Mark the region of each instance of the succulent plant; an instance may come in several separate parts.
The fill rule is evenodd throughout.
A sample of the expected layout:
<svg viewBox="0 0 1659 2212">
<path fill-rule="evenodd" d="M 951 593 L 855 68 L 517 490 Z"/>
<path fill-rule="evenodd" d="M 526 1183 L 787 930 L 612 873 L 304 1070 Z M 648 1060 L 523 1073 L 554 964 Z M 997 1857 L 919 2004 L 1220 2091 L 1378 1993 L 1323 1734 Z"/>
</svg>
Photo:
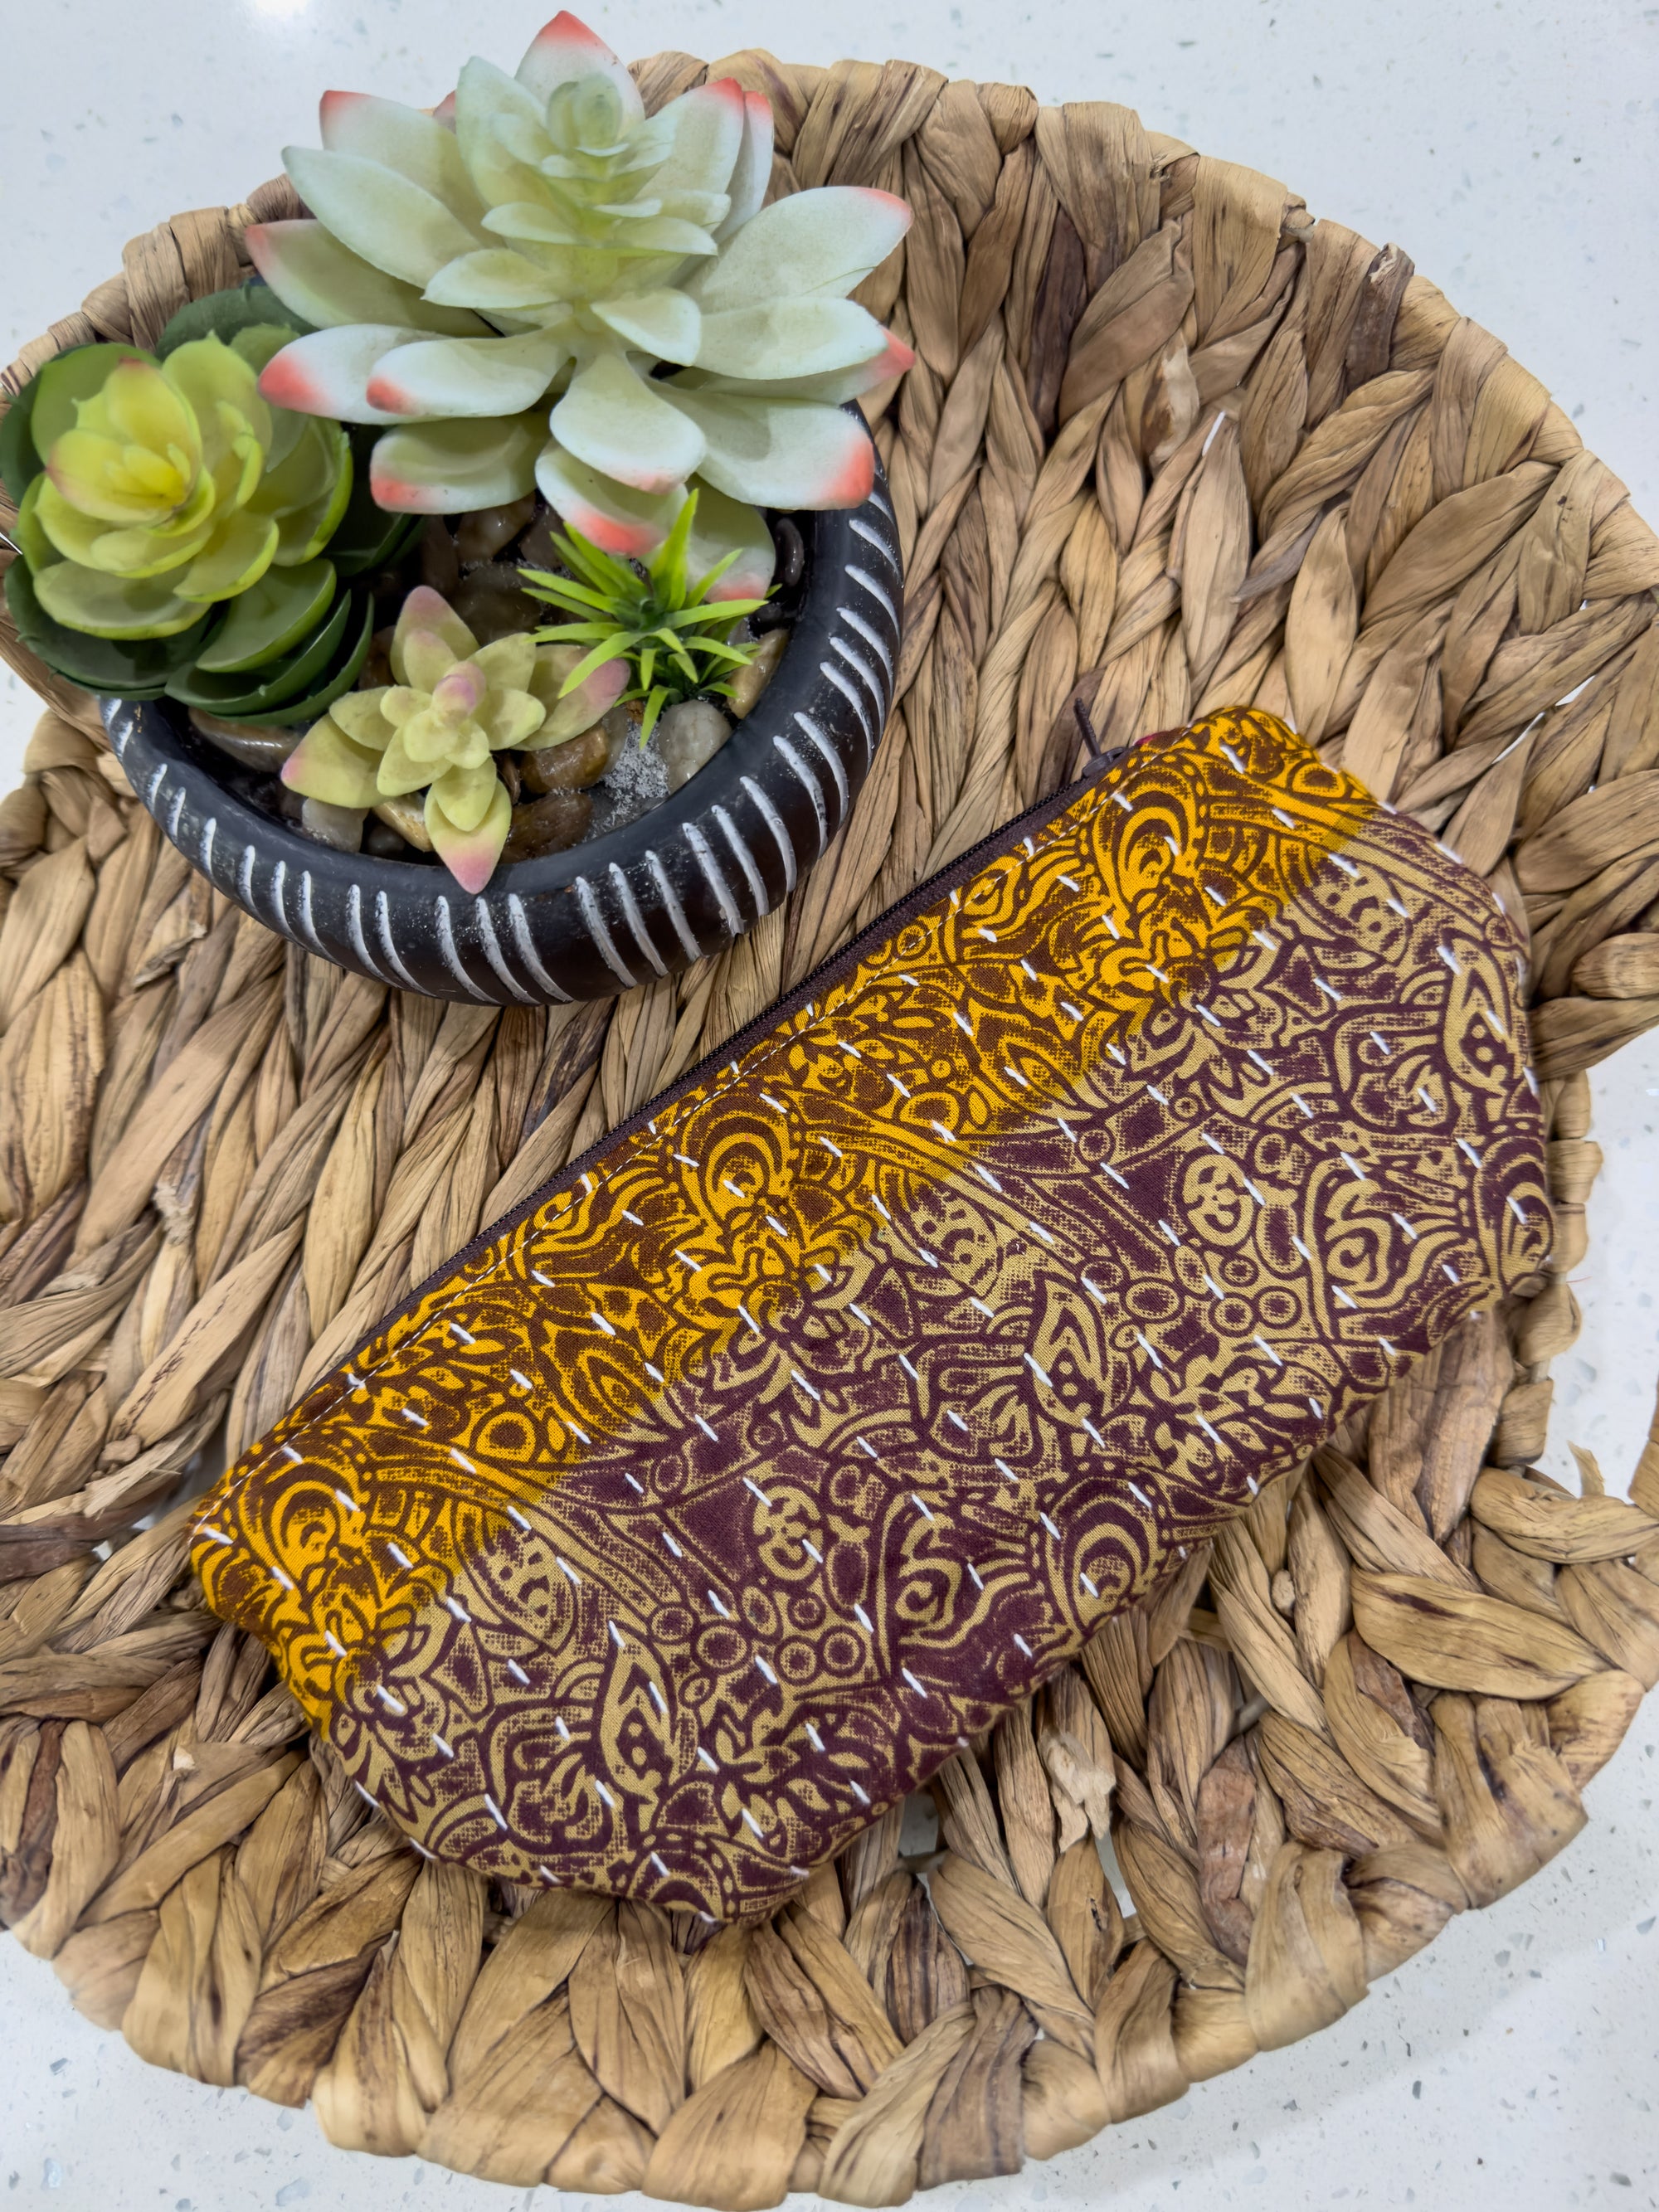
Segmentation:
<svg viewBox="0 0 1659 2212">
<path fill-rule="evenodd" d="M 696 574 L 689 553 L 701 495 L 693 490 L 661 546 L 641 564 L 618 559 L 573 530 L 552 540 L 568 574 L 523 569 L 525 589 L 576 617 L 536 633 L 540 639 L 582 648 L 564 683 L 573 691 L 599 671 L 615 664 L 623 665 L 632 679 L 621 701 L 642 702 L 641 741 L 647 741 L 664 707 L 703 692 L 730 696 L 730 678 L 755 656 L 759 643 L 732 641 L 738 622 L 764 605 L 764 594 L 744 599 L 719 599 L 714 592 L 738 557 L 730 550 L 710 568 Z"/>
<path fill-rule="evenodd" d="M 54 619 L 37 592 L 28 558 L 15 562 L 5 574 L 6 606 L 22 641 L 57 672 L 92 692 L 143 700 L 166 695 L 222 718 L 284 723 L 312 720 L 356 678 L 375 626 L 368 578 L 397 562 L 422 526 L 422 518 L 389 514 L 372 500 L 368 461 L 374 433 L 353 426 L 317 533 L 344 499 L 323 552 L 306 560 L 293 516 L 278 514 L 279 544 L 265 573 L 240 594 L 195 608 L 189 627 L 161 635 L 104 637 Z M 130 344 L 75 348 L 45 365 L 0 417 L 0 478 L 15 503 L 33 512 L 51 479 L 32 491 L 57 432 L 76 422 L 75 398 L 98 392 L 116 362 L 148 358 Z M 215 336 L 255 368 L 306 325 L 257 280 L 188 302 L 168 322 L 155 342 L 155 359 L 162 364 L 185 347 Z M 260 404 L 272 416 L 273 452 L 290 439 L 297 453 L 321 446 L 332 467 L 341 435 L 338 428 Z M 286 504 L 283 483 L 268 453 L 265 477 L 249 505 Z M 40 530 L 22 533 L 42 568 L 60 567 L 57 549 Z"/>
<path fill-rule="evenodd" d="M 211 605 L 239 598 L 273 569 L 300 571 L 289 592 L 273 586 L 270 599 L 301 611 L 317 599 L 314 562 L 344 514 L 352 489 L 351 447 L 341 425 L 272 405 L 258 392 L 258 371 L 292 336 L 288 328 L 254 325 L 227 344 L 216 334 L 179 345 L 163 360 L 131 348 L 90 346 L 58 357 L 40 372 L 27 421 L 28 438 L 45 466 L 27 485 L 16 530 L 39 606 L 52 622 L 100 640 L 163 639 L 192 629 Z"/>
<path fill-rule="evenodd" d="M 345 693 L 313 724 L 283 767 L 283 781 L 301 795 L 337 806 L 362 809 L 424 790 L 424 823 L 434 850 L 464 889 L 475 895 L 489 882 L 511 827 L 510 803 L 493 756 L 507 748 L 559 744 L 587 730 L 614 704 L 625 685 L 626 669 L 617 661 L 599 668 L 573 684 L 566 683 L 577 656 L 568 647 L 539 646 L 526 634 L 482 645 L 438 592 L 420 586 L 404 599 L 389 653 L 395 684 Z"/>
<path fill-rule="evenodd" d="M 889 193 L 849 187 L 802 191 L 763 209 L 772 164 L 769 106 L 729 78 L 692 89 L 647 119 L 632 77 L 607 47 L 573 16 L 562 13 L 542 29 L 513 76 L 475 58 L 435 116 L 370 96 L 330 93 L 321 104 L 322 149 L 288 149 L 285 164 L 314 219 L 255 226 L 247 244 L 270 289 L 318 329 L 287 347 L 264 370 L 260 389 L 278 404 L 387 428 L 373 454 L 372 487 L 382 506 L 432 514 L 509 501 L 538 485 L 564 520 L 606 552 L 641 560 L 661 547 L 695 484 L 703 534 L 738 556 L 715 587 L 727 598 L 751 598 L 770 582 L 772 542 L 752 508 L 852 507 L 869 494 L 874 462 L 867 432 L 842 404 L 907 368 L 910 351 L 846 295 L 903 237 L 910 211 Z"/>
</svg>

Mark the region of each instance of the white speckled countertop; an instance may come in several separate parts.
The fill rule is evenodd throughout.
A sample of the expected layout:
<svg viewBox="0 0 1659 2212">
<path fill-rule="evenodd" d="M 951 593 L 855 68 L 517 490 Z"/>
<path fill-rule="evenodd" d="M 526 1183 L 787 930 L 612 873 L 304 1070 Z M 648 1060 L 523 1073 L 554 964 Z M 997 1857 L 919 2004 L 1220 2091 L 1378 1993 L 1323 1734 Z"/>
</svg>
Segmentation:
<svg viewBox="0 0 1659 2212">
<path fill-rule="evenodd" d="M 1596 0 L 1170 0 L 1135 9 L 1068 0 L 991 9 L 981 0 L 857 0 L 785 15 L 752 0 L 625 0 L 584 12 L 624 55 L 673 45 L 712 57 L 757 42 L 808 60 L 908 54 L 956 74 L 1027 82 L 1044 100 L 1103 95 L 1137 106 L 1149 125 L 1285 179 L 1320 213 L 1408 248 L 1419 266 L 1544 380 L 1650 519 L 1659 520 L 1655 399 L 1659 320 L 1651 210 L 1659 199 L 1659 7 Z M 1008 2181 L 939 2191 L 939 2212 L 1021 2212 L 1112 2201 L 1127 2212 L 1184 2204 L 1506 2212 L 1659 2205 L 1659 1696 L 1589 1792 L 1589 1829 L 1516 1896 L 1462 1919 L 1330 2031 L 1190 2091 L 1185 2100 Z M 0 118 L 0 360 L 118 267 L 125 239 L 178 209 L 233 201 L 275 170 L 284 142 L 314 143 L 315 100 L 331 85 L 431 102 L 474 50 L 510 64 L 540 19 L 537 4 L 467 10 L 432 0 L 14 0 L 3 11 L 4 100 Z M 517 2200 L 555 2212 L 553 2192 L 513 2192 L 406 2160 L 382 2166 L 333 2150 L 311 2118 L 154 2070 L 74 2014 L 50 1969 L 0 1941 L 0 2203 L 91 2212 L 264 2212 L 269 2206 L 501 2209 Z M 1622 1491 L 1646 1430 L 1659 1370 L 1659 1032 L 1595 1072 L 1596 1131 L 1608 1161 L 1592 1201 L 1583 1335 L 1559 1364 L 1548 1468 L 1571 1482 L 1568 1438 L 1596 1450 L 1611 1486 Z M 0 674 L 0 790 L 14 782 L 36 707 L 16 679 Z"/>
</svg>

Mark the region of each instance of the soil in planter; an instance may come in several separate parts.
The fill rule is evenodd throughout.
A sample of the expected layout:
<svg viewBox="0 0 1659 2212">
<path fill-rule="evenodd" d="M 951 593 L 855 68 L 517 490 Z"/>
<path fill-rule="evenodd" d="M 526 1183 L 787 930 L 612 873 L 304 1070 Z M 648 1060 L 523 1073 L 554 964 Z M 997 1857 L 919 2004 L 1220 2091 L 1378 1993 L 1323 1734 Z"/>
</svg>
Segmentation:
<svg viewBox="0 0 1659 2212">
<path fill-rule="evenodd" d="M 777 550 L 776 595 L 732 633 L 736 641 L 760 641 L 755 660 L 738 672 L 730 700 L 698 696 L 664 709 L 649 739 L 641 744 L 638 705 L 615 708 L 592 730 L 556 747 L 497 754 L 496 766 L 513 802 L 513 823 L 501 865 L 558 851 L 606 836 L 645 816 L 707 765 L 757 702 L 782 659 L 806 582 L 803 536 L 787 516 L 769 519 Z M 372 579 L 377 628 L 356 688 L 369 689 L 392 683 L 389 652 L 397 613 L 409 591 L 422 582 L 440 592 L 483 645 L 502 636 L 543 629 L 559 619 L 556 611 L 521 589 L 520 567 L 560 570 L 553 536 L 557 520 L 537 494 L 509 505 L 429 521 L 406 561 Z M 224 778 L 240 797 L 331 848 L 440 866 L 423 828 L 422 793 L 384 802 L 367 815 L 301 799 L 280 781 L 280 768 L 309 726 L 274 726 L 226 721 L 191 708 L 188 725 L 233 763 Z"/>
</svg>

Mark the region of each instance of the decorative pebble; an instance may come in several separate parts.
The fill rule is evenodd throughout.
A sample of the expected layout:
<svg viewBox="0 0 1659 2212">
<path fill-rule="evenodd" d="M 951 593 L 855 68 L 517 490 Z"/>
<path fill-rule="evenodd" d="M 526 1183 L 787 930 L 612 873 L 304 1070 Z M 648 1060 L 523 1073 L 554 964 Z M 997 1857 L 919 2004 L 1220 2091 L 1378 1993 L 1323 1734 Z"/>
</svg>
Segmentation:
<svg viewBox="0 0 1659 2212">
<path fill-rule="evenodd" d="M 518 547 L 517 558 L 522 566 L 542 570 L 560 570 L 562 567 L 554 534 L 562 528 L 558 515 L 538 498 L 539 511 Z"/>
<path fill-rule="evenodd" d="M 526 788 L 534 793 L 584 791 L 606 772 L 619 742 L 626 739 L 625 722 L 615 734 L 604 720 L 576 738 L 538 750 L 526 750 L 521 757 L 521 775 Z"/>
<path fill-rule="evenodd" d="M 408 842 L 387 823 L 372 814 L 365 823 L 362 850 L 374 857 L 398 859 L 406 857 L 410 848 Z"/>
<path fill-rule="evenodd" d="M 420 539 L 422 582 L 447 599 L 459 582 L 460 564 L 454 536 L 442 515 L 433 515 L 426 524 Z"/>
<path fill-rule="evenodd" d="M 762 639 L 753 659 L 733 673 L 727 709 L 736 720 L 744 720 L 750 712 L 773 678 L 785 654 L 791 632 L 784 627 L 771 632 Z"/>
<path fill-rule="evenodd" d="M 537 495 L 532 492 L 513 502 L 466 513 L 459 521 L 455 538 L 456 550 L 464 567 L 490 561 L 525 529 L 535 516 Z"/>
<path fill-rule="evenodd" d="M 778 580 L 786 590 L 792 590 L 799 583 L 805 572 L 805 544 L 798 526 L 786 515 L 778 519 L 772 527 L 778 556 Z"/>
<path fill-rule="evenodd" d="M 514 810 L 512 825 L 501 856 L 503 865 L 556 853 L 580 842 L 587 831 L 592 811 L 592 801 L 584 793 L 557 789 Z"/>
<path fill-rule="evenodd" d="M 355 853 L 361 851 L 366 813 L 364 810 L 338 806 L 312 798 L 304 799 L 300 823 L 303 831 L 319 843 L 342 852 Z"/>
<path fill-rule="evenodd" d="M 356 680 L 356 688 L 361 690 L 373 689 L 390 685 L 394 680 L 389 655 L 395 629 L 388 625 L 373 634 L 368 651 Z"/>
<path fill-rule="evenodd" d="M 423 801 L 418 797 L 401 796 L 380 801 L 372 811 L 379 821 L 398 835 L 407 844 L 428 854 L 433 850 L 432 842 L 425 826 Z"/>
<path fill-rule="evenodd" d="M 503 562 L 489 562 L 470 570 L 450 596 L 452 608 L 483 645 L 511 635 L 534 630 L 555 617 L 545 603 L 534 600 L 520 588 L 517 567 Z"/>
<path fill-rule="evenodd" d="M 299 741 L 301 732 L 297 728 L 228 721 L 192 708 L 189 717 L 192 727 L 232 758 L 250 768 L 276 773 Z"/>
<path fill-rule="evenodd" d="M 661 715 L 653 735 L 653 746 L 665 769 L 667 791 L 671 793 L 684 787 L 724 745 L 732 733 L 732 726 L 719 708 L 708 700 L 691 700 L 667 708 Z"/>
</svg>

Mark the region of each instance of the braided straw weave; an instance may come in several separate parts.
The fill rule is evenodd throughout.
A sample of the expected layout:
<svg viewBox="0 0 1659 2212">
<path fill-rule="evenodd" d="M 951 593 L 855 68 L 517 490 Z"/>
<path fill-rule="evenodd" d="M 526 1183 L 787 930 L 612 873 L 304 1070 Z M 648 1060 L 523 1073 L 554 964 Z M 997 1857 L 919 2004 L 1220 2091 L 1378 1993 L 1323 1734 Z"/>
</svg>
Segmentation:
<svg viewBox="0 0 1659 2212">
<path fill-rule="evenodd" d="M 508 2180 L 757 2209 L 793 2187 L 876 2206 L 942 2180 L 1012 2172 L 1330 2022 L 1456 1914 L 1523 1882 L 1584 1824 L 1580 1796 L 1659 1674 L 1659 1430 L 1623 1504 L 1587 1462 L 1582 1498 L 1537 1475 L 1555 1355 L 1572 1341 L 1593 1146 L 1585 1067 L 1659 1017 L 1659 544 L 1537 381 L 1389 248 L 1321 221 L 1276 182 L 1145 131 L 1134 114 L 890 64 L 793 68 L 753 52 L 717 65 L 773 99 L 780 185 L 877 184 L 913 203 L 915 230 L 863 293 L 920 355 L 878 427 L 908 558 L 908 630 L 892 726 L 844 837 L 788 903 L 721 957 L 607 1006 L 501 1012 L 406 999 L 308 959 L 233 910 L 167 845 L 126 789 L 89 702 L 0 641 L 51 703 L 0 817 L 0 1913 L 88 2014 L 155 2063 L 315 2111 L 333 2141 Z M 349 1790 L 252 1642 L 207 1617 L 183 1567 L 198 1455 L 222 1422 L 235 1453 L 446 1254 L 757 1011 L 902 891 L 1071 772 L 1078 698 L 1109 744 L 1220 703 L 1266 704 L 1447 836 L 1529 931 L 1559 1241 L 1534 1296 L 1474 1322 L 1298 1475 L 1275 1486 L 1146 1613 L 1115 1620 L 1082 1658 L 934 1782 L 939 1834 L 893 1812 L 764 1928 L 729 1929 L 573 1893 L 531 1896 L 411 1856 Z M 236 280 L 242 222 L 293 210 L 281 182 L 239 209 L 182 216 L 128 246 L 124 270 L 24 355 L 9 388 L 60 347 L 99 337 L 149 341 L 182 301 Z M 653 104 L 701 78 L 701 64 L 668 53 L 637 72 Z M 1096 1845 L 1111 1837 L 1128 1917 Z"/>
</svg>

